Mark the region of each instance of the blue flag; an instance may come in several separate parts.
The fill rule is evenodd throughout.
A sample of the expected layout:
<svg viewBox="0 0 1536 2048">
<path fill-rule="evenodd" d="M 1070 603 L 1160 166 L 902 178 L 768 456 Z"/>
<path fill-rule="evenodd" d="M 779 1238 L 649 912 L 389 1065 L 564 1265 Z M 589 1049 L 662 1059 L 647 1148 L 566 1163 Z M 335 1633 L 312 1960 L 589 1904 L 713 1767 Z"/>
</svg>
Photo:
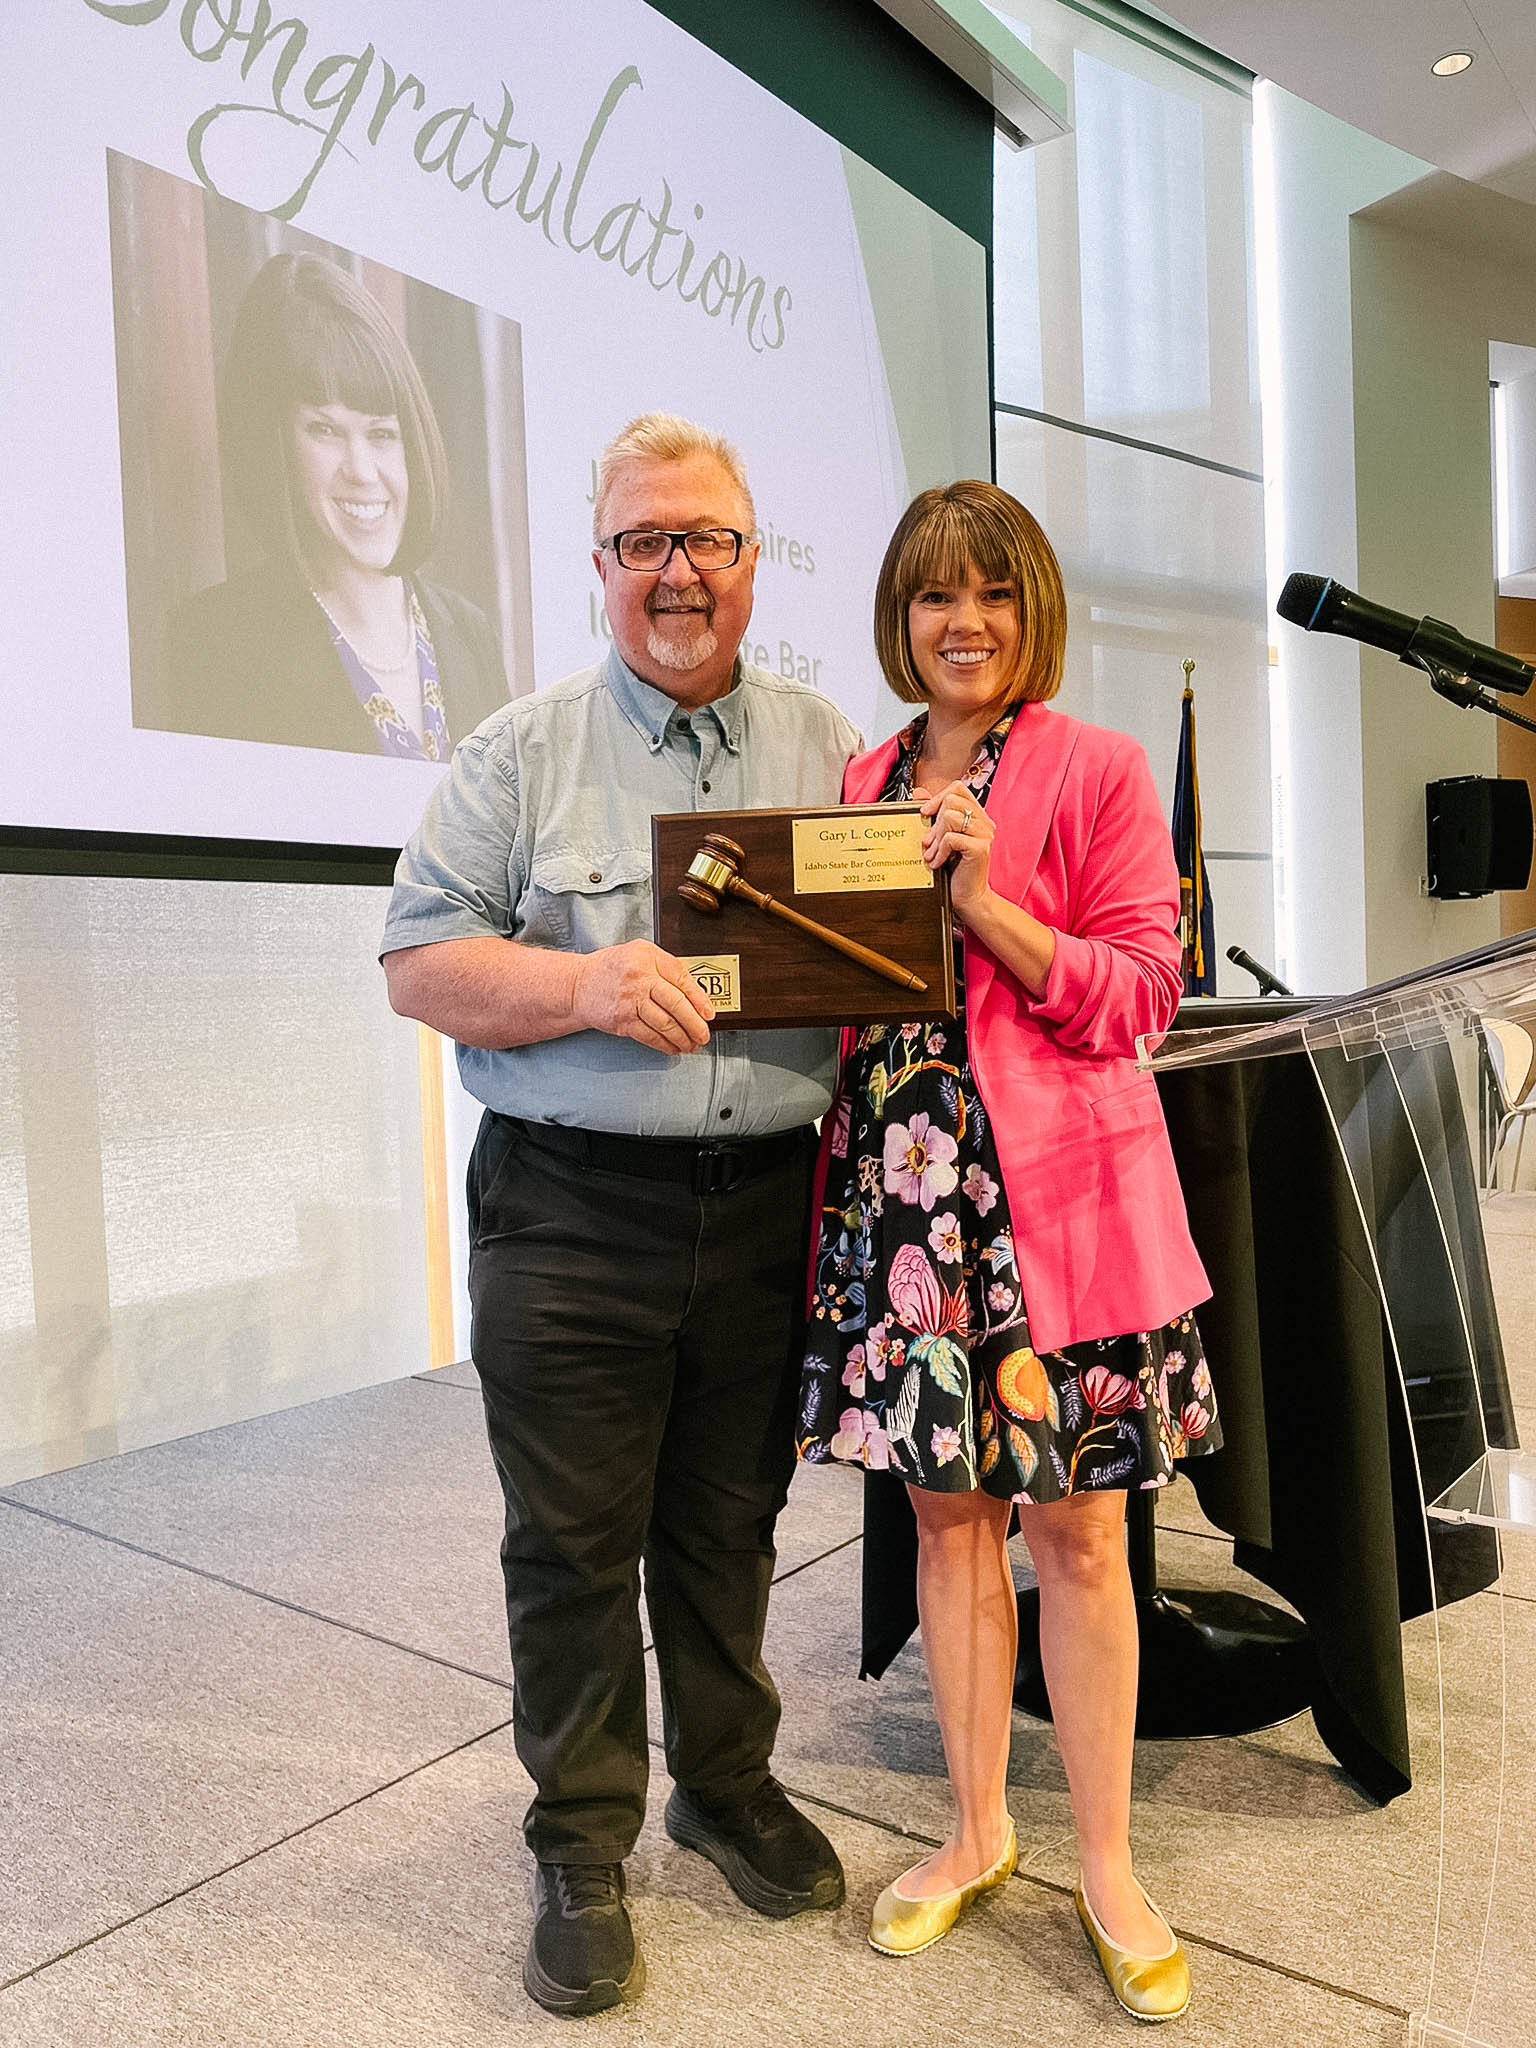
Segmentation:
<svg viewBox="0 0 1536 2048">
<path fill-rule="evenodd" d="M 1179 746 L 1172 811 L 1172 835 L 1180 880 L 1180 922 L 1183 986 L 1186 995 L 1214 995 L 1216 991 L 1216 961 L 1213 913 L 1202 847 L 1201 815 L 1196 750 L 1194 695 L 1188 679 L 1194 663 L 1186 663 L 1186 683 L 1182 699 Z"/>
</svg>

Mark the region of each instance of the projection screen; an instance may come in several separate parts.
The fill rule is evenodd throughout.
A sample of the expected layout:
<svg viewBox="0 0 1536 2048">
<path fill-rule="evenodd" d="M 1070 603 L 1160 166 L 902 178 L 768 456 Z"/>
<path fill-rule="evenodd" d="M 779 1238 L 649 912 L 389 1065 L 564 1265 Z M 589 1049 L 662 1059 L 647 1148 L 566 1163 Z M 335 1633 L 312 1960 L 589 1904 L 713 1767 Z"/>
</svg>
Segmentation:
<svg viewBox="0 0 1536 2048">
<path fill-rule="evenodd" d="M 897 723 L 874 666 L 868 621 L 875 571 L 894 518 L 916 487 L 990 469 L 985 250 L 639 0 L 463 0 L 441 10 L 378 0 L 12 0 L 0 38 L 7 76 L 3 434 L 6 746 L 0 750 L 0 829 L 388 849 L 410 833 L 450 746 L 500 703 L 600 658 L 608 631 L 590 558 L 592 477 L 599 448 L 633 414 L 662 407 L 722 429 L 743 449 L 755 490 L 763 549 L 747 657 L 831 694 L 873 739 Z M 439 696 L 419 745 L 403 741 L 375 677 L 351 661 L 305 572 L 312 530 L 338 532 L 364 567 L 405 558 L 436 664 Z M 344 472 L 327 449 L 326 404 L 363 417 L 374 440 Z M 324 390 L 282 384 L 296 279 L 310 309 L 302 354 Z"/>
</svg>

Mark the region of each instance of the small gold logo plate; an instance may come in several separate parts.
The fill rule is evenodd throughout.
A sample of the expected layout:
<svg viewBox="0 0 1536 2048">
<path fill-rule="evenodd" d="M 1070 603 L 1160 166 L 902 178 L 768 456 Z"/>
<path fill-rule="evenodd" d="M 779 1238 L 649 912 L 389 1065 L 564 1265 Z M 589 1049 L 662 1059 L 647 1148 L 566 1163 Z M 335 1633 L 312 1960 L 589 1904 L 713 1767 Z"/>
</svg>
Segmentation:
<svg viewBox="0 0 1536 2048">
<path fill-rule="evenodd" d="M 739 956 L 710 955 L 687 957 L 682 963 L 697 982 L 718 1013 L 738 1012 L 741 1008 L 741 996 Z"/>
</svg>

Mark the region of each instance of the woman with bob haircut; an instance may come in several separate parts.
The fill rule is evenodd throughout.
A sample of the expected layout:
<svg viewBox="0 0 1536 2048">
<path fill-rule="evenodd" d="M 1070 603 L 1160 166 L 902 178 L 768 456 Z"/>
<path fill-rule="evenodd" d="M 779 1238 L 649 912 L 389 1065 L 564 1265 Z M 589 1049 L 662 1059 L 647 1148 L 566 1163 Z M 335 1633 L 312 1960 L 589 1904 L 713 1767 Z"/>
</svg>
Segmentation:
<svg viewBox="0 0 1536 2048">
<path fill-rule="evenodd" d="M 1171 842 L 1143 751 L 1133 740 L 1048 709 L 1062 676 L 1067 610 L 1057 558 L 1030 512 L 992 483 L 964 481 L 920 493 L 896 526 L 877 581 L 874 639 L 889 687 L 922 711 L 897 737 L 848 765 L 844 801 L 921 801 L 928 866 L 949 868 L 956 926 L 957 1019 L 848 1032 L 839 1095 L 824 1126 L 799 1453 L 809 1462 L 841 1460 L 904 1478 L 918 1524 L 918 1614 L 957 1814 L 947 1841 L 889 1885 L 875 1906 L 869 1940 L 884 1954 L 923 1950 L 1016 1867 L 1018 1845 L 1005 1794 L 1018 1621 L 1006 1540 L 1016 1514 L 1039 1577 L 1042 1659 L 1073 1804 L 1081 1867 L 1076 1909 L 1117 2000 L 1138 2019 L 1171 2019 L 1189 2003 L 1187 1959 L 1133 1874 L 1128 1831 L 1139 1640 L 1124 1543 L 1126 1491 L 1166 1485 L 1177 1459 L 1219 1446 L 1211 1384 L 1191 1308 L 1210 1292 L 1190 1234 L 1154 1082 L 1134 1067 L 1136 1035 L 1168 1027 L 1179 999 L 1178 883 Z"/>
<path fill-rule="evenodd" d="M 375 298 L 340 266 L 315 254 L 272 257 L 252 279 L 236 318 L 218 395 L 225 506 L 237 509 L 262 555 L 259 565 L 197 594 L 178 609 L 170 624 L 171 728 L 202 734 L 445 762 L 453 744 L 508 699 L 495 633 L 478 607 L 417 573 L 437 542 L 446 505 L 448 469 L 433 407 L 411 353 Z"/>
</svg>

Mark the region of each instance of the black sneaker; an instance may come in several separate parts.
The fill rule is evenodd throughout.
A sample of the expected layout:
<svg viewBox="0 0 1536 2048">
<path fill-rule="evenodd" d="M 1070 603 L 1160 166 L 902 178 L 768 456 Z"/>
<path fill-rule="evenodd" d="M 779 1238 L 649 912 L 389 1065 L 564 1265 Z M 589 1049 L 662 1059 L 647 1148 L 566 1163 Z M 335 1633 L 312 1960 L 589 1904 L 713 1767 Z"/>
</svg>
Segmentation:
<svg viewBox="0 0 1536 2048">
<path fill-rule="evenodd" d="M 534 1890 L 535 1924 L 524 1962 L 523 1981 L 528 1995 L 548 2011 L 564 2016 L 585 2016 L 636 1998 L 644 1986 L 644 1966 L 625 1904 L 622 1864 L 581 1865 L 539 1862 L 535 1865 Z"/>
<path fill-rule="evenodd" d="M 752 1909 L 768 1917 L 787 1918 L 804 1911 L 839 1907 L 845 1896 L 844 1874 L 834 1849 L 821 1831 L 791 1804 L 779 1783 L 770 1776 L 750 1794 L 738 1799 L 713 1798 L 674 1787 L 665 1811 L 666 1830 L 674 1841 L 705 1856 L 719 1868 L 735 1892 Z"/>
</svg>

